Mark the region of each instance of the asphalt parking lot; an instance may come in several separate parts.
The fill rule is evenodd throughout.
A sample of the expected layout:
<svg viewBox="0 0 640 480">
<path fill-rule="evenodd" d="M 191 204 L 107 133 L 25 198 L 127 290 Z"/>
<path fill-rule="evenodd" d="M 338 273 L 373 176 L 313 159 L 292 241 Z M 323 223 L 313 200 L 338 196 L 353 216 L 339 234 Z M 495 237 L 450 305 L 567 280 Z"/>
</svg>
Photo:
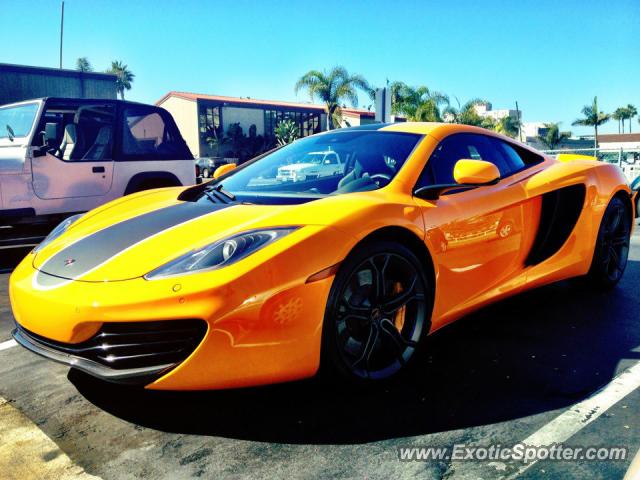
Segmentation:
<svg viewBox="0 0 640 480">
<path fill-rule="evenodd" d="M 23 422 L 50 444 L 49 451 L 30 453 L 29 449 L 0 450 L 0 464 L 29 462 L 46 464 L 64 456 L 77 471 L 107 479 L 134 478 L 428 478 L 566 478 L 622 478 L 640 445 L 640 389 L 634 389 L 607 409 L 594 408 L 572 421 L 566 443 L 578 446 L 624 446 L 630 450 L 625 461 L 540 461 L 524 469 L 522 463 L 452 460 L 408 462 L 398 461 L 398 447 L 450 447 L 455 444 L 511 446 L 545 432 L 556 436 L 564 427 L 555 421 L 587 406 L 594 393 L 640 361 L 640 235 L 636 228 L 627 272 L 619 286 L 609 293 L 593 293 L 571 282 L 563 282 L 523 294 L 479 311 L 438 332 L 429 339 L 429 354 L 412 373 L 380 391 L 348 391 L 314 380 L 254 389 L 229 391 L 177 393 L 151 392 L 103 383 L 36 356 L 9 342 L 12 323 L 7 291 L 8 273 L 0 274 L 0 344 L 7 346 L 0 351 L 0 413 L 4 405 L 23 416 Z M 10 426 L 0 424 L 0 438 L 8 438 Z"/>
</svg>

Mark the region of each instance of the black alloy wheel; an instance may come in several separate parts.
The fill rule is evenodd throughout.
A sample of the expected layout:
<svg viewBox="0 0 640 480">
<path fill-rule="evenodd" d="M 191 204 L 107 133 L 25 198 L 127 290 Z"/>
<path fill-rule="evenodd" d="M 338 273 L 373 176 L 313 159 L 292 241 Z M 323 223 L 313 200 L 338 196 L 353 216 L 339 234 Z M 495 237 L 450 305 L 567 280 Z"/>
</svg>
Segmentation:
<svg viewBox="0 0 640 480">
<path fill-rule="evenodd" d="M 325 317 L 323 348 L 323 357 L 341 374 L 351 379 L 358 379 L 365 382 L 389 379 L 404 370 L 417 353 L 421 339 L 427 335 L 430 327 L 431 297 L 423 267 L 420 262 L 410 250 L 399 244 L 385 241 L 363 246 L 352 253 L 342 266 L 336 277 L 330 294 Z"/>
<path fill-rule="evenodd" d="M 631 214 L 626 204 L 622 199 L 615 197 L 609 204 L 603 216 L 598 235 L 591 267 L 588 276 L 592 284 L 598 287 L 606 289 L 615 286 L 621 278 L 626 267 L 630 245 L 631 221 Z"/>
</svg>

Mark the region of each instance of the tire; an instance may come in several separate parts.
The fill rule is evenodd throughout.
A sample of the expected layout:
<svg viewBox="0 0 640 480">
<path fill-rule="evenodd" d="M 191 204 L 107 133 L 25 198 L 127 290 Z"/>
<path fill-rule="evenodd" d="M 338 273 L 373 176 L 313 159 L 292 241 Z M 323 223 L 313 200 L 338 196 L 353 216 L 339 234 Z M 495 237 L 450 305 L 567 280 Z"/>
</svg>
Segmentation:
<svg viewBox="0 0 640 480">
<path fill-rule="evenodd" d="M 351 384 L 366 386 L 391 379 L 406 371 L 419 353 L 424 338 L 429 333 L 432 302 L 430 286 L 422 264 L 412 251 L 400 244 L 388 241 L 377 241 L 364 244 L 356 248 L 342 264 L 333 283 L 326 306 L 323 328 L 321 370 L 331 378 L 346 380 Z"/>
<path fill-rule="evenodd" d="M 210 178 L 210 172 L 208 168 L 204 168 L 202 171 L 202 177 L 205 178 Z"/>
<path fill-rule="evenodd" d="M 603 216 L 596 241 L 591 267 L 586 277 L 590 285 L 602 290 L 612 289 L 620 280 L 626 267 L 630 245 L 631 217 L 627 204 L 620 198 L 614 197 L 607 207 Z"/>
</svg>

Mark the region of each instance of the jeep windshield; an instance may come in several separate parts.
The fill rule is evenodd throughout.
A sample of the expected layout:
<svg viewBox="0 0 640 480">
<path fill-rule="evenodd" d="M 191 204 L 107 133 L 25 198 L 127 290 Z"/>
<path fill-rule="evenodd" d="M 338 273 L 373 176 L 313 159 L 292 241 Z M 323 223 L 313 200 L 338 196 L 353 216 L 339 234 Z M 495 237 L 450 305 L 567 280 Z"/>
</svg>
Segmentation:
<svg viewBox="0 0 640 480">
<path fill-rule="evenodd" d="M 0 139 L 8 139 L 12 141 L 16 138 L 23 138 L 29 135 L 35 120 L 39 105 L 38 103 L 28 103 L 19 105 L 0 107 Z"/>
<path fill-rule="evenodd" d="M 400 169 L 420 139 L 422 135 L 396 132 L 346 130 L 330 132 L 301 139 L 249 163 L 233 171 L 214 186 L 219 186 L 243 200 L 259 203 L 271 203 L 274 198 L 287 198 L 295 203 L 295 197 L 311 199 L 331 194 L 339 194 L 360 191 L 374 190 L 388 185 Z M 343 163 L 335 164 L 336 169 L 328 174 L 323 172 L 305 174 L 300 181 L 284 180 L 280 174 L 287 166 L 299 163 L 309 163 L 312 158 L 324 158 L 334 152 Z"/>
</svg>

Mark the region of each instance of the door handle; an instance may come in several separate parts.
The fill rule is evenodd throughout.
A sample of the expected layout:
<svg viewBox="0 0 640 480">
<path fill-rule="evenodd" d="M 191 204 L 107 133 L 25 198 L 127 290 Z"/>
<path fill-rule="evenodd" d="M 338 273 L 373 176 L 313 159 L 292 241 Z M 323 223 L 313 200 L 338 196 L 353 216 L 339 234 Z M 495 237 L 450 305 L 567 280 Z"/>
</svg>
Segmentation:
<svg viewBox="0 0 640 480">
<path fill-rule="evenodd" d="M 92 168 L 92 172 L 95 173 L 105 173 L 105 167 L 101 166 L 95 166 Z"/>
</svg>

